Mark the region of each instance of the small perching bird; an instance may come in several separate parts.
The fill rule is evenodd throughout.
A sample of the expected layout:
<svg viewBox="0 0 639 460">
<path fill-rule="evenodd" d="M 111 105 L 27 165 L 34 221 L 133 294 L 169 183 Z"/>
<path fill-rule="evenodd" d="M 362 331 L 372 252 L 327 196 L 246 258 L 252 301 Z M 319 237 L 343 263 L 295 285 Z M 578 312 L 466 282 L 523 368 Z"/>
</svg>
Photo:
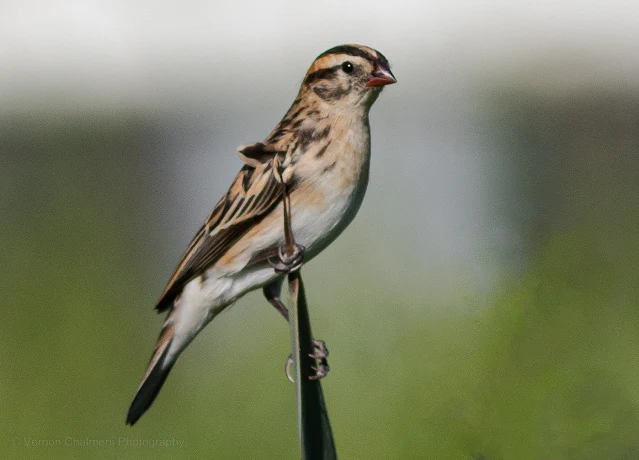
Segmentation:
<svg viewBox="0 0 639 460">
<path fill-rule="evenodd" d="M 353 219 L 362 202 L 368 182 L 370 157 L 369 111 L 384 86 L 396 82 L 386 58 L 376 50 L 360 45 L 341 45 L 324 52 L 315 60 L 306 74 L 297 97 L 283 119 L 263 142 L 241 146 L 238 153 L 245 164 L 226 193 L 213 209 L 187 249 L 159 300 L 155 309 L 168 313 L 147 371 L 128 412 L 127 424 L 134 424 L 152 404 L 177 358 L 199 332 L 218 314 L 248 292 L 261 287 L 267 299 L 288 320 L 288 312 L 279 297 L 285 273 L 314 257 L 332 242 Z M 299 246 L 291 257 L 284 251 L 283 214 L 283 189 L 278 179 L 286 182 L 291 204 L 292 231 Z"/>
</svg>

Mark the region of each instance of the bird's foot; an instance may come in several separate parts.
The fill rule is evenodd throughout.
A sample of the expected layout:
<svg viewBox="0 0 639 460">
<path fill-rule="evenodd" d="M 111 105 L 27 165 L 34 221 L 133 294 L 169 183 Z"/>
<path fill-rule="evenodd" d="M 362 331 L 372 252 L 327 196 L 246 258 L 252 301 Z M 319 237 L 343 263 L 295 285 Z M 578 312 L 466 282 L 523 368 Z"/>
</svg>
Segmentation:
<svg viewBox="0 0 639 460">
<path fill-rule="evenodd" d="M 294 249 L 292 254 L 288 254 L 288 251 L 285 245 L 280 246 L 278 250 L 278 255 L 279 261 L 275 262 L 268 258 L 268 263 L 274 268 L 276 272 L 287 274 L 300 269 L 303 263 L 306 248 L 302 245 L 294 244 Z"/>
<path fill-rule="evenodd" d="M 313 341 L 314 349 L 314 353 L 309 356 L 317 360 L 325 359 L 328 357 L 329 353 L 328 349 L 327 349 L 325 341 L 320 339 L 314 339 Z"/>
<path fill-rule="evenodd" d="M 315 360 L 315 366 L 311 366 L 311 369 L 316 373 L 308 377 L 311 380 L 318 380 L 326 376 L 330 369 L 326 358 L 328 357 L 329 353 L 325 343 L 323 340 L 315 339 L 313 341 L 314 349 L 314 353 L 308 355 Z M 289 354 L 285 367 L 285 372 L 288 379 L 294 384 L 294 380 L 291 374 L 291 367 L 294 361 L 292 357 Z"/>
<path fill-rule="evenodd" d="M 313 339 L 314 349 L 314 353 L 309 355 L 309 356 L 315 360 L 316 366 L 311 367 L 315 371 L 315 375 L 309 377 L 309 379 L 314 380 L 318 380 L 326 376 L 330 369 L 327 360 L 329 353 L 324 340 L 317 339 Z"/>
</svg>

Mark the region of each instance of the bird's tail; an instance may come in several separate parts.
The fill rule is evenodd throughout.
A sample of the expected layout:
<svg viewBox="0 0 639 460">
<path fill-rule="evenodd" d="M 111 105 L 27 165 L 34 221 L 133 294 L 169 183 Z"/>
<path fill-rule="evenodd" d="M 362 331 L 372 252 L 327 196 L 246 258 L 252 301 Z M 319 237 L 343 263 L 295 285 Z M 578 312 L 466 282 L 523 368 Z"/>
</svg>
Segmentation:
<svg viewBox="0 0 639 460">
<path fill-rule="evenodd" d="M 127 425 L 133 425 L 147 410 L 151 406 L 165 381 L 178 355 L 174 354 L 169 358 L 168 353 L 174 336 L 175 328 L 173 323 L 167 317 L 167 321 L 164 326 L 157 341 L 156 347 L 151 359 L 145 375 L 132 402 L 128 412 L 126 421 Z"/>
</svg>

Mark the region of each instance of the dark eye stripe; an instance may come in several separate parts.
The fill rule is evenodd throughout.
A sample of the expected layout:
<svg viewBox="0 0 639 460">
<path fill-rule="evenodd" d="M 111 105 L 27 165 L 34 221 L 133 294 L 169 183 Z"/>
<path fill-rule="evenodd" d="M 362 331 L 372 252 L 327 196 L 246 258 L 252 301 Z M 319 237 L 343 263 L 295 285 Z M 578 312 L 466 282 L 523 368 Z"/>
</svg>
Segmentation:
<svg viewBox="0 0 639 460">
<path fill-rule="evenodd" d="M 341 69 L 341 64 L 328 68 L 320 69 L 310 74 L 306 77 L 305 84 L 313 83 L 311 82 L 322 79 L 334 79 L 337 75 L 337 71 Z"/>
</svg>

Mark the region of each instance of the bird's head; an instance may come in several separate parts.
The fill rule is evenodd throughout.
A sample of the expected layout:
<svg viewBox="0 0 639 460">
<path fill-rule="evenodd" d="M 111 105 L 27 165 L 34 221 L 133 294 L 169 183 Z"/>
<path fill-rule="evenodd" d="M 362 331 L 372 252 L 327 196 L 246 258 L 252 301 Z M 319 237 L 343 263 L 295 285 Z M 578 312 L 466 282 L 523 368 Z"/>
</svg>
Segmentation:
<svg viewBox="0 0 639 460">
<path fill-rule="evenodd" d="M 379 52 L 371 48 L 360 45 L 342 45 L 330 49 L 318 56 L 309 69 L 303 82 L 302 91 L 313 93 L 319 97 L 323 103 L 334 107 L 359 106 L 369 109 L 385 85 L 392 84 L 396 82 L 386 58 Z"/>
</svg>

